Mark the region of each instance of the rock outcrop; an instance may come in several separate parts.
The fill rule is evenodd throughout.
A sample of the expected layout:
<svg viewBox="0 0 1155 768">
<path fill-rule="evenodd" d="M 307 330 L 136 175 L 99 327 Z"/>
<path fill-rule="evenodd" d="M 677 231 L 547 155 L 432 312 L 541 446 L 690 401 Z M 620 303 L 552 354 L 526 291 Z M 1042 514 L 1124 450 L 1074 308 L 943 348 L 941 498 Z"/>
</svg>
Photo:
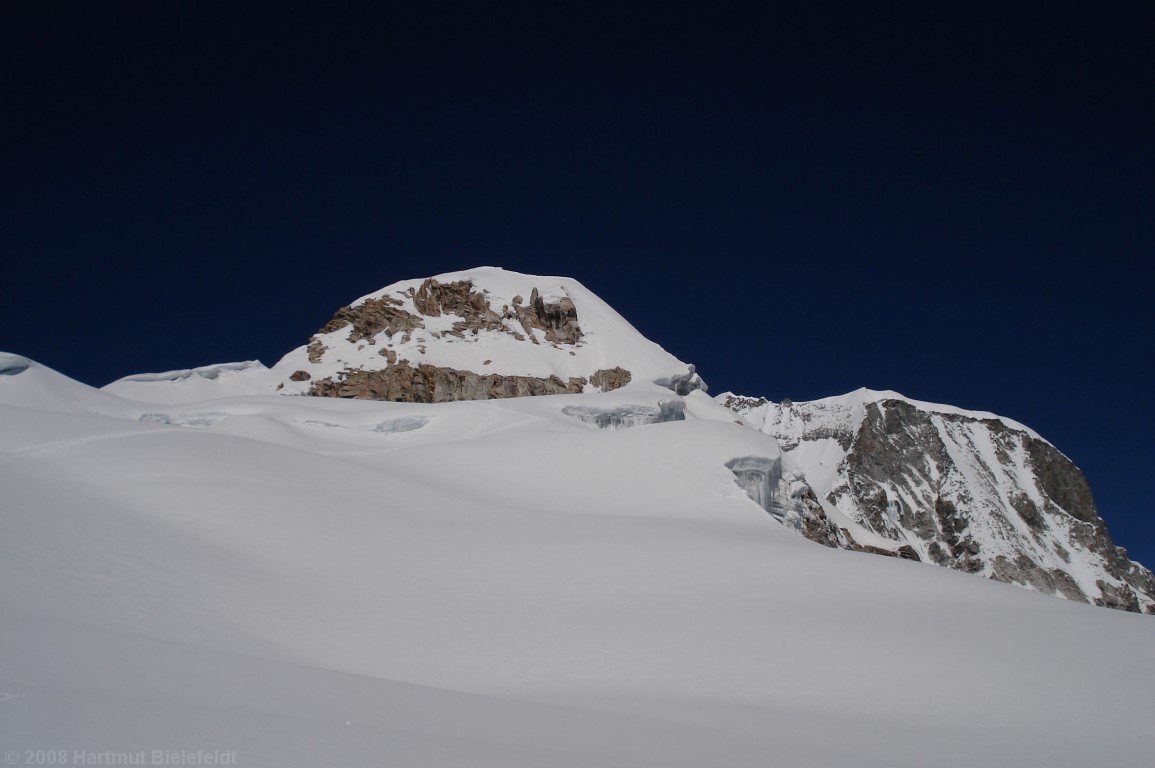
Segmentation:
<svg viewBox="0 0 1155 768">
<path fill-rule="evenodd" d="M 546 378 L 484 374 L 424 364 L 414 366 L 407 361 L 401 361 L 380 370 L 354 370 L 342 373 L 339 377 L 322 379 L 314 383 L 309 393 L 314 396 L 369 399 L 405 402 L 432 403 L 562 394 L 576 394 L 582 392 L 588 381 L 574 377 L 565 382 L 556 376 Z"/>
<path fill-rule="evenodd" d="M 350 329 L 347 338 L 349 342 L 367 341 L 372 344 L 377 336 L 383 333 L 388 336 L 411 331 L 421 326 L 420 317 L 401 309 L 402 302 L 392 297 L 386 296 L 376 299 L 368 299 L 360 304 L 341 308 L 334 315 L 317 333 L 321 334 L 332 333 L 347 327 Z M 316 343 L 315 337 L 310 343 Z"/>
<path fill-rule="evenodd" d="M 580 344 L 582 332 L 573 301 L 567 297 L 557 297 L 547 301 L 534 287 L 527 305 L 519 294 L 497 312 L 483 291 L 476 290 L 470 281 L 441 282 L 434 278 L 429 278 L 405 292 L 414 311 L 407 311 L 405 301 L 390 295 L 365 299 L 358 303 L 340 308 L 316 334 L 327 334 L 349 327 L 348 341 L 375 344 L 379 336 L 392 337 L 401 333 L 403 342 L 408 340 L 412 331 L 426 327 L 424 318 L 438 318 L 450 315 L 458 318 L 450 327 L 436 333 L 463 338 L 467 335 L 487 331 L 509 334 L 519 341 L 527 339 L 536 344 L 541 343 L 534 331 L 540 331 L 546 343 L 559 344 Z M 523 333 L 519 332 L 506 321 L 516 321 Z M 311 343 L 318 343 L 315 335 Z"/>
<path fill-rule="evenodd" d="M 547 303 L 535 287 L 531 293 L 528 305 L 522 307 L 518 301 L 519 297 L 514 298 L 518 318 L 526 329 L 529 336 L 533 337 L 532 329 L 539 329 L 544 332 L 547 341 L 557 344 L 575 344 L 580 341 L 582 333 L 573 301 L 566 296 Z"/>
<path fill-rule="evenodd" d="M 540 377 L 478 373 L 426 364 L 413 365 L 403 360 L 378 370 L 351 370 L 314 382 L 308 393 L 313 396 L 367 399 L 406 402 L 431 403 L 581 393 L 591 381 L 575 376 L 563 381 L 559 376 Z M 606 373 L 600 370 L 595 375 L 597 388 L 608 391 L 622 385 L 620 379 L 597 375 Z M 308 372 L 298 371 L 291 378 L 295 381 L 307 381 L 309 376 Z"/>
<path fill-rule="evenodd" d="M 626 369 L 620 367 L 616 367 L 611 369 L 602 369 L 594 372 L 590 377 L 590 383 L 601 391 L 606 392 L 618 389 L 630 383 L 632 379 L 632 374 Z"/>
<path fill-rule="evenodd" d="M 389 345 L 379 351 L 384 367 L 346 366 L 331 375 L 318 377 L 302 368 L 288 376 L 291 382 L 312 382 L 306 394 L 317 396 L 390 400 L 412 402 L 437 402 L 578 393 L 590 388 L 601 391 L 615 390 L 631 382 L 632 372 L 620 366 L 592 371 L 588 375 L 564 377 L 482 372 L 400 358 L 393 342 L 408 344 L 417 330 L 429 331 L 417 351 L 424 355 L 431 340 L 450 342 L 446 337 L 471 338 L 483 333 L 505 334 L 518 342 L 556 347 L 581 345 L 583 333 L 575 302 L 568 296 L 545 295 L 534 286 L 527 301 L 520 295 L 513 296 L 510 302 L 495 308 L 486 293 L 467 280 L 441 281 L 431 277 L 397 295 L 378 295 L 339 309 L 305 346 L 309 363 L 322 363 L 330 349 L 322 337 L 338 332 L 350 344 Z M 451 324 L 440 323 L 435 331 L 427 323 L 428 319 L 452 317 Z M 481 365 L 490 366 L 493 361 L 487 358 Z"/>
</svg>

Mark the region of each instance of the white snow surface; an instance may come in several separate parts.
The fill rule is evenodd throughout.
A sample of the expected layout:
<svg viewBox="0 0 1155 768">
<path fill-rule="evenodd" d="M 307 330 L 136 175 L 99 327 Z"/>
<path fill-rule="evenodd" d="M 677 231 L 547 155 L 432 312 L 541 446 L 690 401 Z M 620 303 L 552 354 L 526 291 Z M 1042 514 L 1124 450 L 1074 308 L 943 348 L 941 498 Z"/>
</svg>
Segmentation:
<svg viewBox="0 0 1155 768">
<path fill-rule="evenodd" d="M 275 389 L 278 377 L 257 360 L 243 362 L 217 364 L 158 373 L 137 374 L 128 376 L 106 385 L 103 389 L 113 394 L 146 402 L 175 403 L 195 402 L 216 397 L 268 393 Z"/>
<path fill-rule="evenodd" d="M 630 371 L 634 385 L 693 372 L 693 366 L 683 363 L 637 331 L 626 319 L 578 281 L 568 277 L 528 275 L 495 267 L 483 267 L 433 276 L 440 283 L 466 281 L 485 294 L 490 306 L 500 314 L 503 307 L 512 307 L 518 295 L 526 304 L 535 287 L 548 304 L 567 296 L 574 304 L 582 334 L 578 344 L 551 344 L 539 330 L 534 340 L 515 337 L 525 331 L 516 320 L 504 320 L 508 332 L 489 329 L 459 337 L 447 333 L 460 318 L 449 313 L 436 317 L 421 316 L 411 296 L 427 278 L 399 281 L 351 302 L 354 307 L 374 298 L 390 297 L 401 301 L 401 309 L 420 316 L 424 326 L 406 334 L 380 332 L 375 338 L 349 342 L 350 327 L 314 336 L 326 348 L 319 362 L 310 362 L 306 343 L 288 353 L 269 370 L 255 363 L 235 363 L 160 374 L 137 374 L 106 385 L 106 391 L 134 399 L 162 403 L 191 402 L 208 398 L 257 393 L 305 394 L 314 382 L 349 370 L 381 370 L 389 364 L 382 351 L 393 351 L 397 359 L 478 373 L 542 377 L 587 378 L 596 371 L 620 366 Z M 290 377 L 296 370 L 310 373 L 310 381 L 293 381 Z"/>
<path fill-rule="evenodd" d="M 685 420 L 604 431 L 563 413 L 563 408 L 649 407 L 679 399 L 666 389 L 642 385 L 610 393 L 423 405 L 251 394 L 168 406 L 120 399 L 33 364 L 0 378 L 0 741 L 23 761 L 26 750 L 235 750 L 240 766 L 818 766 L 1132 766 L 1148 764 L 1155 697 L 1155 620 L 1048 597 L 933 566 L 820 547 L 777 523 L 745 495 L 724 463 L 738 456 L 783 460 L 777 444 L 696 391 L 684 400 Z"/>
<path fill-rule="evenodd" d="M 832 424 L 844 425 L 855 431 L 865 415 L 865 405 L 890 400 L 904 401 L 925 412 L 960 415 L 980 420 L 992 419 L 1001 421 L 1012 429 L 1024 432 L 1043 441 L 1042 436 L 1022 423 L 987 411 L 969 410 L 950 405 L 917 400 L 892 390 L 874 390 L 863 387 L 848 393 L 799 403 L 813 410 L 823 410 L 827 412 L 825 418 Z M 762 429 L 777 419 L 789 418 L 789 414 L 781 413 L 776 403 L 769 401 L 761 405 L 742 412 L 742 417 L 753 426 Z M 721 403 L 732 397 L 742 397 L 746 399 L 755 399 L 729 392 L 724 392 L 715 398 Z"/>
</svg>

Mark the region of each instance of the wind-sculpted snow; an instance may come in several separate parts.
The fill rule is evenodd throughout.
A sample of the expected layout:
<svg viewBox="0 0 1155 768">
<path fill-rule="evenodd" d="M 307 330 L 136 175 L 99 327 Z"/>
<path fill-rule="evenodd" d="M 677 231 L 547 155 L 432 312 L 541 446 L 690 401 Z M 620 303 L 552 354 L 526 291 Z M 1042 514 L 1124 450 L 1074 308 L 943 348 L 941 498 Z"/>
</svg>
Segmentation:
<svg viewBox="0 0 1155 768">
<path fill-rule="evenodd" d="M 218 364 L 189 369 L 184 369 L 158 373 L 137 374 L 120 379 L 121 382 L 134 382 L 141 383 L 165 381 L 183 381 L 195 377 L 211 380 L 216 380 L 224 374 L 262 369 L 265 367 L 258 361 L 244 361 L 246 362 Z"/>
<path fill-rule="evenodd" d="M 1155 625 L 1149 617 L 1100 610 L 926 565 L 813 545 L 750 499 L 726 464 L 736 457 L 758 457 L 774 508 L 805 502 L 806 489 L 772 437 L 738 424 L 699 391 L 683 399 L 685 419 L 620 430 L 594 429 L 562 411 L 567 408 L 659 407 L 672 393 L 651 385 L 583 395 L 429 404 L 250 395 L 163 406 L 116 398 L 34 365 L 0 382 L 0 741 L 6 749 L 131 753 L 135 750 L 234 750 L 241 766 L 469 765 L 484 768 L 523 766 L 910 766 L 1145 765 L 1155 677 Z"/>
<path fill-rule="evenodd" d="M 32 361 L 27 358 L 21 356 L 4 353 L 0 353 L 0 375 L 5 376 L 13 376 L 21 373 L 27 370 L 32 365 Z"/>
<path fill-rule="evenodd" d="M 122 378 L 105 386 L 104 391 L 129 399 L 162 404 L 188 403 L 217 398 L 271 392 L 275 390 L 277 376 L 258 361 L 218 364 L 159 373 L 138 374 Z"/>
</svg>

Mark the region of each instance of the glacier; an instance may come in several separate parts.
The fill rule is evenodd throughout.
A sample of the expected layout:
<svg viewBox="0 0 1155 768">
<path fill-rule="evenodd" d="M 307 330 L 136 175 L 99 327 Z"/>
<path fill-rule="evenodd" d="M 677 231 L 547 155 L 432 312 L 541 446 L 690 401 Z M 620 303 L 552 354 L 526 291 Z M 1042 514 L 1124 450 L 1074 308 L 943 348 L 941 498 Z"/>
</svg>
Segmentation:
<svg viewBox="0 0 1155 768">
<path fill-rule="evenodd" d="M 740 488 L 727 464 L 738 455 L 788 463 L 773 437 L 730 420 L 694 392 L 684 400 L 685 419 L 630 429 L 593 429 L 563 411 L 669 401 L 670 390 L 648 384 L 617 392 L 436 404 L 249 395 L 168 407 L 169 424 L 140 420 L 156 405 L 115 397 L 34 364 L 0 380 L 0 510 L 6 536 L 0 538 L 0 743 L 17 748 L 115 749 L 205 747 L 236 750 L 239 764 L 285 768 L 322 764 L 762 766 L 769 759 L 802 766 L 1067 765 L 1143 763 L 1155 683 L 1155 624 L 1147 617 L 1061 600 L 935 566 L 817 546 L 774 520 Z M 418 424 L 417 430 L 377 432 L 379 424 Z M 207 412 L 228 416 L 193 427 L 190 421 Z"/>
</svg>

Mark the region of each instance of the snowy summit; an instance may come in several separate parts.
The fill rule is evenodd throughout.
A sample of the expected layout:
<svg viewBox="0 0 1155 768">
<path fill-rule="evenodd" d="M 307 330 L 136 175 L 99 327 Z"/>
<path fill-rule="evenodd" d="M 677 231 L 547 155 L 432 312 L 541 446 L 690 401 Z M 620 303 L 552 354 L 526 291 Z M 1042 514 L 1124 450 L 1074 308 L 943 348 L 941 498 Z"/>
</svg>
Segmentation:
<svg viewBox="0 0 1155 768">
<path fill-rule="evenodd" d="M 637 332 L 621 315 L 572 278 L 531 276 L 491 266 L 400 282 L 361 297 L 342 308 L 303 345 L 285 355 L 272 369 L 253 368 L 247 363 L 193 370 L 201 377 L 220 382 L 220 394 L 268 392 L 420 402 L 431 402 L 614 390 L 635 380 L 677 380 L 685 391 L 705 387 L 692 369 Z M 202 398 L 203 385 L 183 372 L 131 376 L 107 386 L 109 391 L 140 399 Z M 162 381 L 180 386 L 152 387 Z"/>
</svg>

